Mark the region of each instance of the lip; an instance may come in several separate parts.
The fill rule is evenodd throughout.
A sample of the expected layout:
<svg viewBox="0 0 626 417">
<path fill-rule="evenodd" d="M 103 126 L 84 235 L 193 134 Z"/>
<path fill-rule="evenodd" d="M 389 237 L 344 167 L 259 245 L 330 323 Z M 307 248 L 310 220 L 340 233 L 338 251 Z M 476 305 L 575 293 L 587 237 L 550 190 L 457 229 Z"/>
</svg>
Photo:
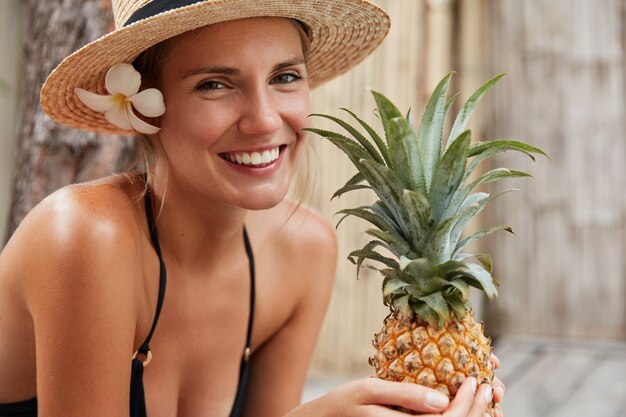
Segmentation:
<svg viewBox="0 0 626 417">
<path fill-rule="evenodd" d="M 255 148 L 251 148 L 233 151 L 224 152 L 219 154 L 220 159 L 225 163 L 225 165 L 237 172 L 252 176 L 262 176 L 271 174 L 279 169 L 288 146 L 284 144 L 278 146 L 279 151 L 278 158 L 269 163 L 260 165 L 249 165 L 239 164 L 228 159 L 227 154 L 238 154 L 247 153 L 249 154 L 255 152 L 261 153 L 265 151 L 270 151 L 276 148 L 277 146 L 268 146 Z"/>
</svg>

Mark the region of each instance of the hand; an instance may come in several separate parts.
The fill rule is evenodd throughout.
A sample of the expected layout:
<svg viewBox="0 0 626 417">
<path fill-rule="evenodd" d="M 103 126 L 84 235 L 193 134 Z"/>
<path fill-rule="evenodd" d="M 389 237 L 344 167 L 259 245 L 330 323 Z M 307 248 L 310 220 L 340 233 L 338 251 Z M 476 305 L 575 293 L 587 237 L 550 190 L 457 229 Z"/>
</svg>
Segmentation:
<svg viewBox="0 0 626 417">
<path fill-rule="evenodd" d="M 484 417 L 487 407 L 493 400 L 496 404 L 495 417 L 503 417 L 502 410 L 498 404 L 504 395 L 504 384 L 496 377 L 492 382 L 493 388 L 488 384 L 482 384 L 479 388 L 475 378 L 467 378 L 459 389 L 454 400 L 450 403 L 447 396 L 435 390 L 415 384 L 385 381 L 377 378 L 366 378 L 341 385 L 322 397 L 308 403 L 303 404 L 290 412 L 287 417 L 406 417 L 406 413 L 394 410 L 388 406 L 402 407 L 406 409 L 431 414 L 422 414 L 422 417 Z M 499 360 L 493 355 L 492 360 L 496 369 L 500 366 Z"/>
<path fill-rule="evenodd" d="M 496 404 L 495 405 L 495 417 L 502 417 L 504 416 L 502 408 L 499 404 L 502 400 L 505 392 L 505 385 L 498 378 L 494 378 L 492 382 L 493 390 L 493 400 Z M 491 359 L 494 365 L 494 369 L 498 369 L 500 366 L 500 362 L 498 358 L 492 354 Z"/>
<path fill-rule="evenodd" d="M 288 414 L 289 417 L 403 417 L 408 415 L 400 411 L 393 410 L 390 406 L 400 407 L 425 413 L 440 413 L 448 407 L 449 401 L 447 396 L 435 390 L 415 384 L 385 381 L 377 378 L 365 378 L 341 385 L 332 390 L 327 394 L 313 401 L 301 405 Z"/>
<path fill-rule="evenodd" d="M 467 378 L 458 391 L 455 400 L 450 404 L 447 396 L 435 390 L 415 384 L 385 381 L 377 378 L 366 378 L 341 385 L 323 396 L 311 402 L 303 404 L 290 412 L 288 417 L 406 417 L 407 413 L 390 408 L 390 406 L 402 408 L 423 413 L 422 417 L 483 417 L 487 406 L 491 401 L 491 387 L 485 383 L 477 390 L 476 378 Z"/>
</svg>

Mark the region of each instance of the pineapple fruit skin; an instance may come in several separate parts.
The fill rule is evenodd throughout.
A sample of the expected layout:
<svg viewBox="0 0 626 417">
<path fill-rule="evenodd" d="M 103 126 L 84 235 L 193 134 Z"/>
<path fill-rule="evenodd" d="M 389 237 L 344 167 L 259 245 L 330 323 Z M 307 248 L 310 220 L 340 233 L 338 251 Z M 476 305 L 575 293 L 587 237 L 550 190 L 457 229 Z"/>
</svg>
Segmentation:
<svg viewBox="0 0 626 417">
<path fill-rule="evenodd" d="M 375 335 L 373 342 L 376 352 L 368 361 L 374 367 L 379 378 L 390 381 L 416 383 L 439 391 L 447 395 L 452 400 L 466 377 L 471 376 L 476 378 L 479 383 L 491 383 L 494 377 L 494 366 L 491 360 L 492 349 L 490 339 L 484 335 L 482 323 L 476 323 L 469 312 L 460 320 L 455 319 L 442 326 L 434 326 L 415 318 L 405 317 L 394 311 L 385 320 L 381 332 Z M 493 416 L 494 408 L 492 403 L 487 412 Z"/>
</svg>

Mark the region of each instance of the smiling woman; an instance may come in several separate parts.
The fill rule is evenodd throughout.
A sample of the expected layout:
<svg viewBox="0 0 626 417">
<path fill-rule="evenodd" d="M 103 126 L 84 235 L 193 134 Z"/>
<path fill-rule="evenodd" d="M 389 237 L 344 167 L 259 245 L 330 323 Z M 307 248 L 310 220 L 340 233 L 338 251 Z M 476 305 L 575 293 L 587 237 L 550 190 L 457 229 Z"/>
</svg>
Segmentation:
<svg viewBox="0 0 626 417">
<path fill-rule="evenodd" d="M 312 211 L 285 198 L 301 156 L 309 114 L 309 89 L 345 72 L 365 58 L 382 40 L 390 27 L 386 12 L 366 0 L 254 0 L 113 0 L 116 30 L 70 55 L 50 75 L 41 92 L 41 106 L 57 122 L 89 131 L 139 133 L 152 151 L 145 172 L 134 172 L 67 187 L 48 197 L 27 216 L 0 256 L 0 402 L 0 416 L 230 416 L 398 416 L 388 405 L 419 411 L 442 412 L 451 417 L 479 416 L 484 399 L 474 399 L 471 382 L 466 383 L 449 409 L 447 397 L 423 387 L 368 379 L 352 382 L 310 403 L 298 405 L 308 365 L 327 304 L 335 268 L 336 246 L 333 228 Z"/>
</svg>

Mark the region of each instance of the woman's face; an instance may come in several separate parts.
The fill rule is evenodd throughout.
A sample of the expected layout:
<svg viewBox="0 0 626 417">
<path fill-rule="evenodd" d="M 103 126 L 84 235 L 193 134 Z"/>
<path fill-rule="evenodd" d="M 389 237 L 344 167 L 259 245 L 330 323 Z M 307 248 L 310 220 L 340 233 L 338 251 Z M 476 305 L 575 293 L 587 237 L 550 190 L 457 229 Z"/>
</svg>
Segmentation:
<svg viewBox="0 0 626 417">
<path fill-rule="evenodd" d="M 254 18 L 222 23 L 202 28 L 173 39 L 168 43 L 159 86 L 164 94 L 167 111 L 160 119 L 161 130 L 158 134 L 167 160 L 170 186 L 174 186 L 178 192 L 189 193 L 247 209 L 262 209 L 272 207 L 282 200 L 286 194 L 303 146 L 304 134 L 301 129 L 306 127 L 309 110 L 309 92 L 300 35 L 292 22 L 282 18 Z"/>
</svg>

